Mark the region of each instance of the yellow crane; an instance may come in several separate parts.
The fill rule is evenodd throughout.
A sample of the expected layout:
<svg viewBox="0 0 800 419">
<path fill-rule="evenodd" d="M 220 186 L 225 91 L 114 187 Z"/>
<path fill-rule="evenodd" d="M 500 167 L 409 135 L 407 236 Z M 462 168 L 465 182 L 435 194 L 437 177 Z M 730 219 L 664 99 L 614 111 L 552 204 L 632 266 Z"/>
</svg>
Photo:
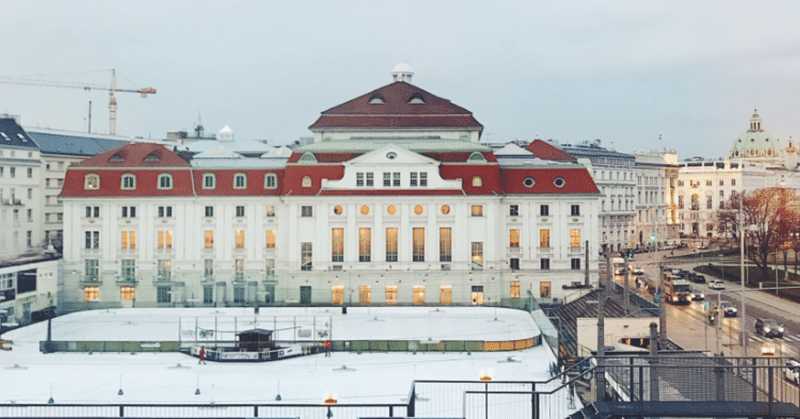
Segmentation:
<svg viewBox="0 0 800 419">
<path fill-rule="evenodd" d="M 116 73 L 115 69 L 111 69 L 111 85 L 107 86 L 92 84 L 75 82 L 53 81 L 27 78 L 7 77 L 0 77 L 0 83 L 42 86 L 51 87 L 74 88 L 88 90 L 104 90 L 109 92 L 109 135 L 116 135 L 116 115 L 117 103 L 114 95 L 116 92 L 125 93 L 140 93 L 142 98 L 146 98 L 148 94 L 156 94 L 156 89 L 152 87 L 146 87 L 138 89 L 124 89 L 116 87 Z"/>
</svg>

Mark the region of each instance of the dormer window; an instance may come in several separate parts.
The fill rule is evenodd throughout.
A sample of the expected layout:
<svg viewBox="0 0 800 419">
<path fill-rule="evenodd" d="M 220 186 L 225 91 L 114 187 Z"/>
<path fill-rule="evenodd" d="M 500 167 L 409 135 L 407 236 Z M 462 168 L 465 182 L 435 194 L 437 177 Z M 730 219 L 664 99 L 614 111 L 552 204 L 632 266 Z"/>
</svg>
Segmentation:
<svg viewBox="0 0 800 419">
<path fill-rule="evenodd" d="M 0 136 L 2 136 L 2 138 L 6 141 L 10 141 L 10 139 L 6 133 L 2 132 L 0 132 Z"/>
<path fill-rule="evenodd" d="M 123 174 L 121 180 L 121 189 L 128 190 L 132 190 L 136 188 L 136 176 L 132 174 Z"/>
<path fill-rule="evenodd" d="M 371 96 L 368 103 L 371 104 L 384 104 L 385 100 L 382 94 L 378 93 L 376 93 Z"/>
<path fill-rule="evenodd" d="M 22 141 L 25 142 L 27 142 L 27 140 L 21 133 L 17 133 L 18 138 Z"/>
<path fill-rule="evenodd" d="M 277 187 L 277 175 L 273 174 L 274 173 L 270 173 L 265 175 L 264 188 L 267 189 L 276 189 Z"/>
<path fill-rule="evenodd" d="M 486 158 L 481 153 L 477 152 L 473 152 L 468 158 L 468 162 L 475 163 L 483 163 L 487 162 Z"/>
<path fill-rule="evenodd" d="M 482 178 L 479 176 L 474 176 L 472 180 L 472 186 L 475 187 L 482 187 Z"/>
<path fill-rule="evenodd" d="M 305 188 L 309 188 L 312 187 L 312 179 L 310 176 L 306 176 L 302 178 L 302 181 L 301 186 Z"/>
<path fill-rule="evenodd" d="M 172 189 L 173 180 L 172 175 L 168 174 L 160 174 L 158 177 L 158 189 L 169 190 L 167 189 Z"/>
<path fill-rule="evenodd" d="M 85 176 L 85 189 L 88 190 L 98 190 L 100 186 L 100 179 L 99 175 L 95 174 L 89 174 Z"/>
<path fill-rule="evenodd" d="M 160 161 L 160 157 L 154 152 L 149 153 L 144 159 L 145 162 L 156 162 Z"/>
<path fill-rule="evenodd" d="M 234 175 L 234 183 L 233 187 L 236 189 L 242 189 L 246 188 L 246 175 L 241 173 L 238 173 Z"/>
<path fill-rule="evenodd" d="M 298 163 L 304 163 L 308 164 L 317 163 L 317 160 L 313 154 L 306 152 L 308 153 L 304 153 L 298 161 Z"/>
<path fill-rule="evenodd" d="M 425 102 L 424 98 L 421 93 L 416 93 L 412 94 L 408 102 L 410 104 L 424 104 Z"/>
<path fill-rule="evenodd" d="M 213 174 L 204 174 L 203 177 L 203 181 L 202 188 L 205 189 L 214 189 L 215 187 L 215 175 Z"/>
<path fill-rule="evenodd" d="M 115 153 L 110 157 L 108 161 L 111 162 L 122 162 L 125 160 L 121 154 L 119 153 Z"/>
</svg>

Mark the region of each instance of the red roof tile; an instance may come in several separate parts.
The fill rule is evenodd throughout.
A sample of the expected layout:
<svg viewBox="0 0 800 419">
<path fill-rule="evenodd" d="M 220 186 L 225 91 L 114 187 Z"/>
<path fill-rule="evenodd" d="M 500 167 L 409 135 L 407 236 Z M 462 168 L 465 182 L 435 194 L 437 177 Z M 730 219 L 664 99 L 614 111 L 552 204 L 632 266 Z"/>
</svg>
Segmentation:
<svg viewBox="0 0 800 419">
<path fill-rule="evenodd" d="M 576 163 L 577 159 L 573 156 L 542 140 L 537 139 L 526 146 L 526 150 L 530 151 L 536 157 L 544 160 L 567 161 Z"/>
<path fill-rule="evenodd" d="M 132 143 L 97 155 L 93 157 L 74 164 L 72 166 L 85 167 L 189 167 L 190 163 L 160 144 L 148 143 Z"/>
<path fill-rule="evenodd" d="M 501 169 L 500 174 L 500 182 L 503 186 L 504 192 L 512 194 L 597 194 L 599 191 L 587 169 L 583 167 L 567 168 L 535 168 Z M 534 185 L 530 188 L 525 186 L 524 181 L 527 177 L 534 179 Z M 556 177 L 564 179 L 564 183 L 562 187 L 555 186 Z"/>
</svg>

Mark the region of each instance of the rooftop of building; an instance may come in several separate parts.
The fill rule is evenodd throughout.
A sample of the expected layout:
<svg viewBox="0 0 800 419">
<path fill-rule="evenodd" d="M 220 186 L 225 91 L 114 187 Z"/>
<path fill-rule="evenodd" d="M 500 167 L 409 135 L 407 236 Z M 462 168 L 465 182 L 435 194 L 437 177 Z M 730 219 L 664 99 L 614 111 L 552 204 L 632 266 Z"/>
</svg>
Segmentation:
<svg viewBox="0 0 800 419">
<path fill-rule="evenodd" d="M 27 132 L 22 128 L 14 117 L 8 116 L 0 116 L 0 147 L 4 147 L 33 150 L 38 148 L 36 144 Z"/>
</svg>

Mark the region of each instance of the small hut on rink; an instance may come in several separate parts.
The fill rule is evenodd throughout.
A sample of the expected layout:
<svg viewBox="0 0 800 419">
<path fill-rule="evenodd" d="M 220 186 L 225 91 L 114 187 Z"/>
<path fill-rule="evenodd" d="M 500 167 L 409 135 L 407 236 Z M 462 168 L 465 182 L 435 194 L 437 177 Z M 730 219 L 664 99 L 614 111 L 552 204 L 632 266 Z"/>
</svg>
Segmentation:
<svg viewBox="0 0 800 419">
<path fill-rule="evenodd" d="M 273 331 L 264 329 L 258 328 L 244 331 L 237 334 L 236 346 L 238 350 L 250 352 L 259 352 L 273 350 L 276 346 L 272 339 Z"/>
</svg>

